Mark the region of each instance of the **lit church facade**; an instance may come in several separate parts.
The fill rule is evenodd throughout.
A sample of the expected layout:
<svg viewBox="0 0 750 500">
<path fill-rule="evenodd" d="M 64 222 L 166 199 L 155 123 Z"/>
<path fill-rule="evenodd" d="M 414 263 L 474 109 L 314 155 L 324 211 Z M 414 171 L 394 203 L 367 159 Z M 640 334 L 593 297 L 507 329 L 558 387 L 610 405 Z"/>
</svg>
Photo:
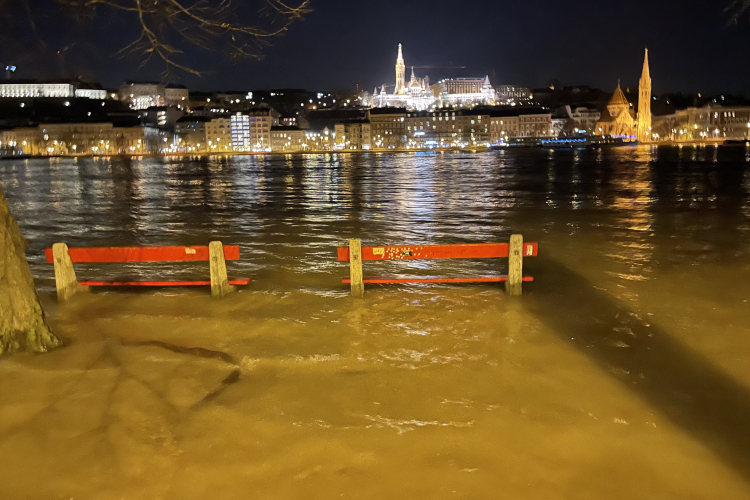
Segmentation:
<svg viewBox="0 0 750 500">
<path fill-rule="evenodd" d="M 397 107 L 421 111 L 443 106 L 469 106 L 477 104 L 494 104 L 496 93 L 489 80 L 488 76 L 484 78 L 448 79 L 442 80 L 431 86 L 429 77 L 419 78 L 415 76 L 414 69 L 411 70 L 411 77 L 408 84 L 405 79 L 405 64 L 402 51 L 402 45 L 399 43 L 397 61 L 395 67 L 396 79 L 394 90 L 392 94 L 387 93 L 385 84 L 379 91 L 376 87 L 373 97 L 373 107 Z"/>
<path fill-rule="evenodd" d="M 647 142 L 651 141 L 651 82 L 648 58 L 648 52 L 646 48 L 642 74 L 639 84 L 639 98 L 637 115 L 628 101 L 619 84 L 607 105 L 595 127 L 595 135 L 615 137 L 628 142 L 632 141 Z"/>
</svg>

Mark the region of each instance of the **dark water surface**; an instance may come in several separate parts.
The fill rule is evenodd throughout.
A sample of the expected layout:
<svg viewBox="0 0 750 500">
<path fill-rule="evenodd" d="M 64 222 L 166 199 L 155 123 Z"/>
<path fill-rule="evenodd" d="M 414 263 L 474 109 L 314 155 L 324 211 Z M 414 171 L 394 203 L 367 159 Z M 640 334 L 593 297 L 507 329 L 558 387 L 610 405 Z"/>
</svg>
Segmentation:
<svg viewBox="0 0 750 500">
<path fill-rule="evenodd" d="M 320 155 L 181 159 L 78 159 L 0 162 L 0 182 L 29 243 L 27 254 L 50 319 L 69 346 L 42 356 L 22 355 L 0 360 L 0 481 L 14 498 L 334 498 L 750 498 L 750 148 L 715 148 L 622 148 L 556 151 L 535 149 L 487 153 Z M 73 246 L 205 244 L 214 239 L 240 245 L 242 260 L 228 264 L 230 277 L 253 277 L 253 284 L 217 302 L 207 290 L 93 291 L 59 305 L 54 298 L 54 276 L 42 250 L 58 240 Z M 525 271 L 536 278 L 519 300 L 507 298 L 498 285 L 367 286 L 364 300 L 351 299 L 341 282 L 349 267 L 336 261 L 336 246 L 353 237 L 366 244 L 424 244 L 506 241 L 512 232 L 539 243 L 539 258 L 525 260 Z M 365 275 L 485 275 L 503 271 L 505 262 L 493 260 L 365 263 Z M 79 279 L 208 279 L 208 265 L 192 264 L 76 266 Z"/>
</svg>

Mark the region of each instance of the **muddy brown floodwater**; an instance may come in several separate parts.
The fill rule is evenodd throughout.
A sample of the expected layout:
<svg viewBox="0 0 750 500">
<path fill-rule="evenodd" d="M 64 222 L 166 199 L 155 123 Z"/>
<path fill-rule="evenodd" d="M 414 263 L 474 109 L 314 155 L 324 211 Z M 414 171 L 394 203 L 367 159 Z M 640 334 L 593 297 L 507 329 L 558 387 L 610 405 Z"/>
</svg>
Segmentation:
<svg viewBox="0 0 750 500">
<path fill-rule="evenodd" d="M 1 161 L 0 181 L 29 242 L 28 255 L 49 319 L 68 345 L 51 353 L 0 358 L 0 499 L 479 499 L 749 499 L 750 488 L 750 148 L 729 146 L 720 148 L 622 148 L 579 150 L 520 150 L 486 153 L 325 155 L 186 159 L 105 159 Z M 54 297 L 53 271 L 42 250 L 58 240 L 73 246 L 205 244 L 214 239 L 241 245 L 242 260 L 228 264 L 230 277 L 253 277 L 253 284 L 220 300 L 212 300 L 208 289 L 93 291 L 59 305 Z M 505 241 L 512 232 L 539 243 L 539 258 L 526 260 L 525 271 L 535 276 L 520 299 L 506 298 L 498 284 L 367 286 L 364 300 L 352 300 L 341 280 L 349 268 L 336 261 L 336 245 L 357 236 L 366 244 L 428 244 Z M 365 275 L 468 275 L 502 270 L 503 261 L 474 260 L 365 263 Z M 207 276 L 208 265 L 77 266 L 79 279 L 171 279 Z"/>
</svg>

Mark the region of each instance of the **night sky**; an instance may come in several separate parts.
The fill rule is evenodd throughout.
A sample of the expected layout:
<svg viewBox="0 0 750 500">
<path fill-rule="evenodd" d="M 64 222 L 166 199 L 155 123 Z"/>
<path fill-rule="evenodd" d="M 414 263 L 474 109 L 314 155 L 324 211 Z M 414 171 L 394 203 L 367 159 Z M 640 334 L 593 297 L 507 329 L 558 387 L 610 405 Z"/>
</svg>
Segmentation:
<svg viewBox="0 0 750 500">
<path fill-rule="evenodd" d="M 410 65 L 466 65 L 466 70 L 416 69 L 418 76 L 429 75 L 433 81 L 446 76 L 490 76 L 493 84 L 546 85 L 554 78 L 566 85 L 586 84 L 612 90 L 620 77 L 624 86 L 636 86 L 640 74 L 644 47 L 649 46 L 654 92 L 750 93 L 750 23 L 746 18 L 733 25 L 724 9 L 729 0 L 597 0 L 451 1 L 440 0 L 413 2 L 390 0 L 359 2 L 348 0 L 312 0 L 313 11 L 304 21 L 293 24 L 285 37 L 276 39 L 262 61 L 245 60 L 237 63 L 191 51 L 187 62 L 206 72 L 202 78 L 182 75 L 171 78 L 198 90 L 237 90 L 279 87 L 297 87 L 322 91 L 356 86 L 368 90 L 383 83 L 393 84 L 397 43 L 403 43 L 408 77 Z M 87 51 L 83 42 L 69 49 L 69 59 L 83 58 L 91 76 L 108 87 L 117 87 L 122 81 L 158 79 L 163 66 L 151 64 L 139 69 L 139 60 L 111 58 L 113 50 L 131 40 L 127 31 L 107 30 L 88 30 L 94 40 Z M 17 76 L 38 76 L 41 69 L 28 62 Z M 54 48 L 56 34 L 50 36 Z"/>
</svg>

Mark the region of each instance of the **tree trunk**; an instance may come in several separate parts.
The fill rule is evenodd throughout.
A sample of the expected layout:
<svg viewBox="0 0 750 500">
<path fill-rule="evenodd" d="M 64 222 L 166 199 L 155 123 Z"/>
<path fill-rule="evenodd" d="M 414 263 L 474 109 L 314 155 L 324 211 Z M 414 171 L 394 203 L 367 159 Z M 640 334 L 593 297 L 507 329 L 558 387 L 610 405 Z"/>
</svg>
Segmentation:
<svg viewBox="0 0 750 500">
<path fill-rule="evenodd" d="M 52 332 L 44 316 L 25 255 L 26 242 L 17 223 L 10 213 L 8 205 L 0 188 L 0 354 L 22 351 L 43 352 L 62 344 L 61 340 Z"/>
</svg>

